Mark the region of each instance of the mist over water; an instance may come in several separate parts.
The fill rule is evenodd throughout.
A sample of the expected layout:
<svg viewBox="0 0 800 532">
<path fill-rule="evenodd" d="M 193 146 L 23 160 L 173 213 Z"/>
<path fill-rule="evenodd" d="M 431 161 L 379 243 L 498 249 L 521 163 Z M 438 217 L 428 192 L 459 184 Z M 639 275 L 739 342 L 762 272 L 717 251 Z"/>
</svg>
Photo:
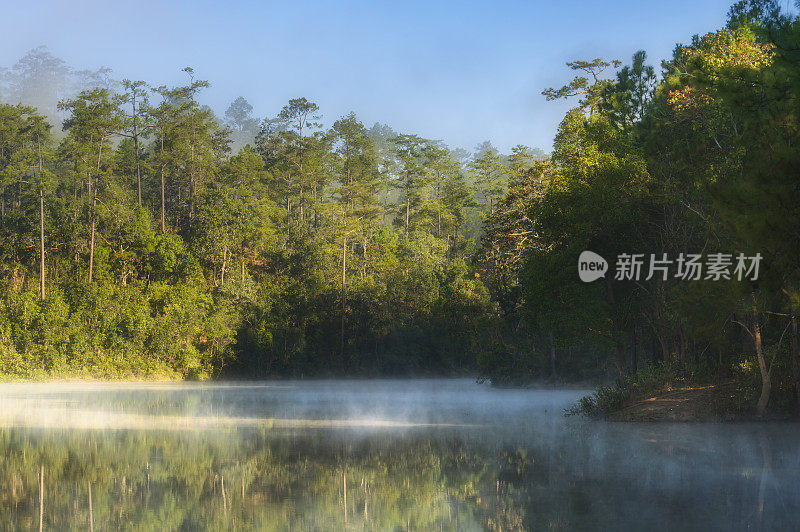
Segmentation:
<svg viewBox="0 0 800 532">
<path fill-rule="evenodd" d="M 90 520 L 97 529 L 132 528 L 182 529 L 375 530 L 655 529 L 708 530 L 797 528 L 800 524 L 800 427 L 792 423 L 741 423 L 647 424 L 592 422 L 562 415 L 586 390 L 499 390 L 467 380 L 346 380 L 338 381 L 289 381 L 237 384 L 12 384 L 0 386 L 0 444 L 4 458 L 0 467 L 0 529 L 32 529 L 39 525 L 39 493 L 43 486 L 42 519 L 46 528 L 86 529 Z"/>
</svg>

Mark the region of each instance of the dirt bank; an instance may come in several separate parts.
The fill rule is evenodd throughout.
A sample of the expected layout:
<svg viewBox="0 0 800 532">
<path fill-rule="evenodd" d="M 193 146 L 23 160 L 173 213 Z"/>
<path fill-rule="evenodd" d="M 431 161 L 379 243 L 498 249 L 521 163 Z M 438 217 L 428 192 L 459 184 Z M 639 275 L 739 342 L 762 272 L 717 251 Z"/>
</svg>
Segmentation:
<svg viewBox="0 0 800 532">
<path fill-rule="evenodd" d="M 736 387 L 734 383 L 677 388 L 661 392 L 642 398 L 632 399 L 621 409 L 611 414 L 609 419 L 619 421 L 695 421 L 728 420 L 742 419 L 742 413 L 736 405 Z"/>
</svg>

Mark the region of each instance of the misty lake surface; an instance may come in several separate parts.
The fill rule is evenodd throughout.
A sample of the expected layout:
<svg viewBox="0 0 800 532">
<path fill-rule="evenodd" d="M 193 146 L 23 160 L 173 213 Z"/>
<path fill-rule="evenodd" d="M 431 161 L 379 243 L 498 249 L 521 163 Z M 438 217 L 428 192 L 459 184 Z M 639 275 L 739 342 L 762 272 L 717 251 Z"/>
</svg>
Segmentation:
<svg viewBox="0 0 800 532">
<path fill-rule="evenodd" d="M 792 423 L 735 423 L 654 424 L 597 422 L 564 416 L 564 410 L 591 390 L 503 390 L 466 380 L 378 380 L 284 381 L 238 384 L 145 384 L 89 383 L 0 385 L 0 530 L 82 530 L 540 530 L 544 529 L 665 530 L 797 529 L 800 525 L 800 425 Z"/>
</svg>

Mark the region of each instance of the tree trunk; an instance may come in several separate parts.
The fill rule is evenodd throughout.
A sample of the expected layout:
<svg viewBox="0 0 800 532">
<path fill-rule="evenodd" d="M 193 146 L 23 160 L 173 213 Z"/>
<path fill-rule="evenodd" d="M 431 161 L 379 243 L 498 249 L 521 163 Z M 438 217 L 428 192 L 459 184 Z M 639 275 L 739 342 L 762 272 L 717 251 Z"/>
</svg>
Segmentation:
<svg viewBox="0 0 800 532">
<path fill-rule="evenodd" d="M 141 180 L 140 168 L 140 164 L 138 154 L 138 140 L 135 140 L 135 151 L 137 155 L 136 167 L 137 177 L 137 183 L 138 205 L 141 206 L 142 204 Z"/>
<path fill-rule="evenodd" d="M 93 178 L 90 171 L 89 172 L 89 176 L 88 174 L 86 183 L 87 187 L 87 191 L 86 191 L 88 195 L 91 195 L 93 191 Z M 88 161 L 84 161 L 84 163 L 88 165 Z"/>
<path fill-rule="evenodd" d="M 341 336 L 340 355 L 343 363 L 344 363 L 345 343 L 345 323 L 346 301 L 346 265 L 347 243 L 347 232 L 344 233 L 343 242 L 342 277 L 342 286 L 341 301 L 342 305 L 341 310 Z"/>
<path fill-rule="evenodd" d="M 90 250 L 89 258 L 89 262 L 88 281 L 91 284 L 93 281 L 93 265 L 95 241 L 96 219 L 96 203 L 97 199 L 96 190 L 96 186 L 93 198 L 91 216 Z"/>
<path fill-rule="evenodd" d="M 162 163 L 161 168 L 161 207 L 160 218 L 162 234 L 166 233 L 165 228 L 165 183 L 164 166 Z M 163 139 L 162 141 L 162 151 L 163 149 Z"/>
<path fill-rule="evenodd" d="M 551 377 L 554 378 L 556 377 L 556 352 L 553 331 L 549 332 L 550 350 Z"/>
<path fill-rule="evenodd" d="M 138 142 L 137 116 L 136 107 L 136 90 L 134 87 L 133 92 L 133 128 L 134 148 L 136 164 L 137 189 L 138 201 L 138 205 L 141 206 L 142 204 L 141 178 Z"/>
<path fill-rule="evenodd" d="M 607 274 L 606 279 L 607 296 L 611 307 L 612 327 L 612 334 L 617 353 L 617 364 L 620 376 L 625 376 L 627 372 L 626 358 L 621 336 L 619 320 L 616 311 L 616 306 L 612 283 L 611 276 Z"/>
<path fill-rule="evenodd" d="M 303 188 L 302 184 L 301 184 L 299 192 L 299 209 L 300 209 L 299 213 L 301 224 L 304 220 L 304 207 Z"/>
<path fill-rule="evenodd" d="M 797 316 L 793 313 L 791 317 L 791 326 L 792 330 L 791 345 L 791 356 L 794 380 L 795 380 L 795 388 L 798 406 L 798 415 L 800 415 L 800 357 L 798 353 L 798 329 Z"/>
<path fill-rule="evenodd" d="M 290 219 L 291 213 L 290 198 L 288 194 L 287 195 L 286 203 L 287 217 L 287 226 L 286 230 L 287 238 L 287 245 L 288 247 L 288 242 L 290 238 Z"/>
<path fill-rule="evenodd" d="M 303 133 L 302 135 L 303 128 L 303 124 L 301 119 L 299 130 L 299 137 L 300 141 L 299 148 L 299 172 L 298 176 L 299 186 L 299 214 L 301 225 L 304 219 L 304 215 L 303 208 L 304 210 L 303 199 Z"/>
<path fill-rule="evenodd" d="M 755 304 L 755 298 L 753 298 L 753 331 L 752 331 L 755 350 L 758 360 L 762 384 L 760 397 L 757 404 L 757 413 L 760 417 L 765 414 L 767 405 L 769 401 L 771 389 L 771 378 L 763 351 L 761 328 L 759 322 L 759 314 Z"/>
<path fill-rule="evenodd" d="M 368 254 L 368 239 L 365 231 L 364 235 L 363 248 L 362 278 L 362 279 L 366 277 L 367 266 Z"/>
<path fill-rule="evenodd" d="M 44 238 L 44 203 L 43 199 L 44 193 L 44 188 L 42 184 L 39 191 L 40 193 L 40 297 L 43 301 L 45 297 L 45 261 Z M 41 151 L 41 143 L 37 141 L 38 159 L 38 167 L 40 180 L 41 177 L 43 166 Z"/>
<path fill-rule="evenodd" d="M 45 297 L 45 260 L 44 237 L 44 213 L 43 188 L 40 188 L 40 297 L 42 301 Z"/>
<path fill-rule="evenodd" d="M 92 184 L 93 179 L 90 176 L 89 184 L 93 192 L 91 220 L 90 252 L 88 278 L 90 285 L 93 281 L 93 263 L 95 242 L 96 222 L 97 185 L 97 183 Z M 97 169 L 96 167 L 97 174 L 99 177 L 100 170 L 102 149 L 104 138 L 101 136 L 98 152 Z"/>
<path fill-rule="evenodd" d="M 220 284 L 224 286 L 224 280 L 226 268 L 227 256 L 227 245 L 225 245 L 223 249 L 223 257 L 221 269 L 221 279 Z"/>
<path fill-rule="evenodd" d="M 405 207 L 406 207 L 405 212 L 405 234 L 408 235 L 409 227 L 410 200 L 409 194 L 410 190 L 408 187 L 406 190 Z"/>
<path fill-rule="evenodd" d="M 191 93 L 191 133 L 190 154 L 191 152 L 190 160 L 190 193 L 189 226 L 192 223 L 194 214 L 194 205 L 196 189 L 195 162 L 195 121 L 194 98 L 194 86 Z"/>
</svg>

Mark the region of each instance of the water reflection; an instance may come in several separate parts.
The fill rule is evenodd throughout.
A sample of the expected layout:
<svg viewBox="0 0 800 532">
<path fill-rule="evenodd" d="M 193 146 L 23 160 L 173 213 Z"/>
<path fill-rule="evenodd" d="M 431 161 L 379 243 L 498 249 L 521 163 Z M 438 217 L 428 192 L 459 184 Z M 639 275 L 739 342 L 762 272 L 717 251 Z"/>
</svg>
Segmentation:
<svg viewBox="0 0 800 532">
<path fill-rule="evenodd" d="M 709 530 L 798 528 L 800 504 L 800 431 L 794 424 L 710 424 L 676 425 L 590 423 L 560 415 L 581 391 L 497 391 L 465 381 L 354 381 L 290 383 L 252 386 L 164 385 L 131 385 L 120 388 L 104 385 L 12 385 L 0 387 L 0 528 L 9 529 L 44 529 L 273 530 L 392 530 L 695 529 Z"/>
</svg>

